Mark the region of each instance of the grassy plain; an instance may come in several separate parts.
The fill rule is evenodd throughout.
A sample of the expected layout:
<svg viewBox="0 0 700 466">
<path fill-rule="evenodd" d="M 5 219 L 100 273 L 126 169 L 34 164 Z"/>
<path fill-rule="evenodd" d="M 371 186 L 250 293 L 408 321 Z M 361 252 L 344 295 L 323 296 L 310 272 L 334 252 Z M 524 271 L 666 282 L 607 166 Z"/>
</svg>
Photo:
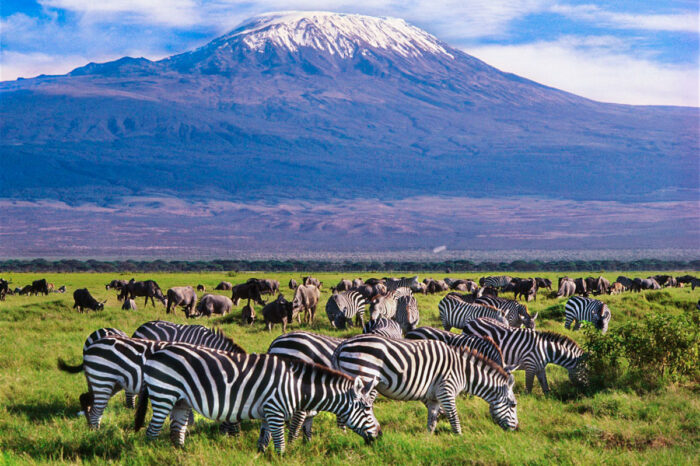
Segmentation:
<svg viewBox="0 0 700 466">
<path fill-rule="evenodd" d="M 700 387 L 695 383 L 676 385 L 654 392 L 641 394 L 624 390 L 610 390 L 591 396 L 579 395 L 569 383 L 566 371 L 551 364 L 547 370 L 552 392 L 545 397 L 536 382 L 532 395 L 524 394 L 524 372 L 516 372 L 516 393 L 521 431 L 505 433 L 490 420 L 487 403 L 476 397 L 461 397 L 457 403 L 464 430 L 462 437 L 451 434 L 447 420 L 440 420 L 436 435 L 426 433 L 426 409 L 420 402 L 397 402 L 379 398 L 374 409 L 385 433 L 382 439 L 368 448 L 355 433 L 342 434 L 335 426 L 335 418 L 323 412 L 318 418 L 312 443 L 293 443 L 282 458 L 271 449 L 262 455 L 256 451 L 259 422 L 243 422 L 243 432 L 237 439 L 219 435 L 215 424 L 198 415 L 195 427 L 189 431 L 184 449 L 173 449 L 167 436 L 167 423 L 159 440 L 148 442 L 143 432 L 133 433 L 133 412 L 123 406 L 123 393 L 114 397 L 106 409 L 100 431 L 89 431 L 84 418 L 78 418 L 78 395 L 85 390 L 84 376 L 63 373 L 56 369 L 56 357 L 64 357 L 70 364 L 80 361 L 83 341 L 90 332 L 104 326 L 120 328 L 130 335 L 141 323 L 159 318 L 188 324 L 181 310 L 167 317 L 163 305 L 145 307 L 140 299 L 138 311 L 122 311 L 113 291 L 105 291 L 104 284 L 114 278 L 155 279 L 164 290 L 171 286 L 204 284 L 210 291 L 221 279 L 239 283 L 260 273 L 239 273 L 229 277 L 225 273 L 195 274 L 2 274 L 18 286 L 43 277 L 59 286 L 66 285 L 69 293 L 35 297 L 10 296 L 0 304 L 0 463 L 13 463 L 240 464 L 267 462 L 278 464 L 405 464 L 524 463 L 697 464 L 700 451 Z M 676 313 L 695 308 L 700 292 L 684 288 L 603 297 L 613 312 L 610 331 L 622 322 L 651 313 Z M 264 352 L 272 340 L 282 332 L 279 327 L 268 333 L 260 320 L 250 327 L 240 325 L 240 305 L 230 316 L 196 320 L 198 324 L 218 326 L 250 352 Z M 556 331 L 581 341 L 581 334 L 563 328 L 564 299 L 557 300 L 542 293 L 529 306 L 531 313 L 539 312 L 538 329 Z M 317 273 L 325 286 L 315 323 L 308 330 L 342 336 L 358 333 L 358 329 L 341 332 L 330 328 L 324 310 L 330 287 L 341 278 L 341 274 Z M 107 299 L 105 311 L 80 315 L 71 309 L 73 289 L 87 287 L 98 300 Z M 437 304 L 444 294 L 417 297 L 423 325 L 439 326 Z M 290 278 L 300 279 L 300 273 L 264 274 L 281 282 L 285 297 L 293 295 L 286 285 Z M 536 273 L 556 280 L 562 273 Z M 478 278 L 475 274 L 450 274 L 454 277 Z M 651 272 L 628 273 L 624 275 L 647 277 Z M 618 273 L 602 274 L 612 281 Z M 346 279 L 358 274 L 344 273 Z M 376 277 L 391 273 L 377 272 Z"/>
</svg>

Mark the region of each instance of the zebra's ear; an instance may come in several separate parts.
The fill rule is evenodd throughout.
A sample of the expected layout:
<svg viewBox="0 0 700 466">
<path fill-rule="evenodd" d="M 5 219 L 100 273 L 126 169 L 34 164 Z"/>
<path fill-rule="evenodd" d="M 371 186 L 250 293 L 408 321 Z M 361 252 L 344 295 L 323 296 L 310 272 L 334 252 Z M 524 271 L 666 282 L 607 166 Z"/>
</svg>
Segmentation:
<svg viewBox="0 0 700 466">
<path fill-rule="evenodd" d="M 375 388 L 378 383 L 378 379 L 375 377 L 366 384 L 365 383 L 364 391 L 367 395 L 368 394 Z"/>
<path fill-rule="evenodd" d="M 511 389 L 514 385 L 514 381 L 515 382 L 513 374 L 510 374 L 509 377 L 508 381 L 508 385 Z"/>
<path fill-rule="evenodd" d="M 353 389 L 356 395 L 358 395 L 362 393 L 362 391 L 364 384 L 361 378 L 359 376 L 355 378 L 354 383 Z"/>
</svg>

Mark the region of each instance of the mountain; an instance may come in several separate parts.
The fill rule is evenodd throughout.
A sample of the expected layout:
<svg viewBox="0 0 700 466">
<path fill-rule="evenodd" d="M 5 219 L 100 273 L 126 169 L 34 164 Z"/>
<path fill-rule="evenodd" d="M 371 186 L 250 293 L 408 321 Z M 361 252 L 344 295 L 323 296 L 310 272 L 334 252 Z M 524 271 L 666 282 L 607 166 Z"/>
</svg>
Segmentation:
<svg viewBox="0 0 700 466">
<path fill-rule="evenodd" d="M 19 200 L 47 200 L 112 207 L 122 205 L 127 197 L 171 197 L 193 202 L 276 203 L 301 201 L 353 204 L 354 200 L 375 198 L 390 202 L 422 196 L 497 199 L 525 196 L 555 200 L 617 202 L 695 202 L 698 198 L 699 113 L 697 108 L 616 105 L 597 102 L 539 84 L 496 69 L 400 19 L 320 12 L 285 12 L 257 16 L 200 48 L 158 61 L 127 57 L 108 63 L 92 63 L 61 76 L 45 76 L 0 83 L 0 133 L 3 169 L 0 173 L 0 198 Z"/>
</svg>

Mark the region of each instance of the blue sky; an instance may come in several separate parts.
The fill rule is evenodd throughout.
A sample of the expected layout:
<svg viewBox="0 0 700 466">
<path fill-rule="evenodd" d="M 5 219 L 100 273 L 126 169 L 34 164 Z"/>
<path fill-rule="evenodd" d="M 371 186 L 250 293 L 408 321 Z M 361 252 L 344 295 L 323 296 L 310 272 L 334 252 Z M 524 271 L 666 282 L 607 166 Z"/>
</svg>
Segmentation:
<svg viewBox="0 0 700 466">
<path fill-rule="evenodd" d="M 620 0 L 616 1 L 514 0 L 329 0 L 248 0 L 1 0 L 1 80 L 8 80 L 42 74 L 61 74 L 91 61 L 107 61 L 127 55 L 157 59 L 196 47 L 229 30 L 245 18 L 259 13 L 282 10 L 322 10 L 401 17 L 494 66 L 549 85 L 602 101 L 638 104 L 698 105 L 699 31 L 699 7 L 697 1 L 676 1 Z"/>
</svg>

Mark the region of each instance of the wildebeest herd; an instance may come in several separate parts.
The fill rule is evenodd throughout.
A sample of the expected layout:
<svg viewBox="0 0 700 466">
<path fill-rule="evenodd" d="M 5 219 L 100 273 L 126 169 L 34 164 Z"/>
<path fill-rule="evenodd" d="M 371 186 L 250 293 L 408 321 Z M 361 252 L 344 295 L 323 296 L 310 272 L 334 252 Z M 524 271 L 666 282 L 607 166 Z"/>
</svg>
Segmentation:
<svg viewBox="0 0 700 466">
<path fill-rule="evenodd" d="M 284 428 L 288 426 L 290 443 L 301 435 L 311 440 L 313 418 L 320 410 L 335 413 L 339 428 L 349 427 L 370 443 L 382 433 L 374 412 L 374 400 L 379 394 L 394 400 L 423 402 L 427 409 L 427 429 L 434 432 L 439 415 L 446 416 L 455 435 L 462 431 L 455 400 L 463 392 L 486 400 L 492 420 L 504 430 L 518 430 L 517 403 L 513 390 L 513 370 L 525 370 L 526 390 L 531 392 L 535 376 L 545 394 L 549 389 L 545 369 L 549 363 L 565 367 L 573 384 L 584 385 L 588 377 L 583 350 L 572 339 L 560 334 L 535 330 L 537 318 L 518 299 L 536 299 L 537 290 L 549 289 L 554 297 L 566 297 L 564 327 L 578 329 L 584 321 L 605 333 L 613 314 L 605 303 L 590 296 L 610 293 L 699 284 L 697 278 L 659 275 L 642 280 L 620 276 L 613 284 L 602 277 L 560 278 L 556 295 L 549 280 L 540 278 L 516 279 L 506 276 L 483 277 L 479 281 L 450 279 L 418 281 L 418 277 L 342 280 L 332 288 L 324 310 L 333 328 L 361 327 L 362 334 L 341 338 L 299 330 L 287 332 L 288 324 L 313 324 L 324 284 L 312 276 L 288 283 L 295 294 L 290 302 L 281 294 L 268 302 L 262 297 L 279 293 L 279 281 L 253 278 L 236 285 L 223 281 L 214 289 L 231 293 L 231 297 L 204 293 L 204 285 L 171 287 L 164 294 L 156 281 L 112 280 L 105 289 L 114 289 L 125 304 L 143 296 L 145 305 L 159 300 L 170 314 L 180 307 L 188 318 L 226 315 L 245 300 L 240 321 L 249 326 L 256 320 L 254 304 L 263 306 L 262 317 L 268 330 L 281 323 L 283 333 L 271 343 L 266 354 L 250 354 L 219 331 L 196 325 L 183 325 L 154 320 L 141 325 L 130 337 L 120 329 L 102 328 L 90 333 L 83 346 L 83 361 L 74 367 L 59 359 L 58 367 L 66 372 L 84 372 L 89 389 L 78 398 L 90 428 L 99 428 L 104 410 L 115 393 L 125 390 L 127 406 L 135 407 L 134 396 L 140 397 L 134 420 L 137 431 L 144 423 L 149 400 L 154 411 L 146 433 L 150 439 L 157 436 L 169 415 L 172 443 L 183 446 L 187 429 L 193 422 L 193 410 L 210 419 L 221 422 L 221 432 L 237 435 L 242 420 L 262 420 L 257 449 L 264 451 L 272 438 L 277 452 L 285 449 Z M 432 293 L 447 292 L 438 305 L 438 314 L 444 330 L 419 326 L 420 314 L 414 293 Z M 100 311 L 104 306 L 84 288 L 74 290 L 74 309 Z M 49 288 L 45 280 L 32 283 L 40 293 Z M 0 290 L 7 292 L 8 282 L 0 279 Z M 462 334 L 451 333 L 452 328 L 462 329 Z M 502 296 L 513 291 L 513 300 Z"/>
</svg>

